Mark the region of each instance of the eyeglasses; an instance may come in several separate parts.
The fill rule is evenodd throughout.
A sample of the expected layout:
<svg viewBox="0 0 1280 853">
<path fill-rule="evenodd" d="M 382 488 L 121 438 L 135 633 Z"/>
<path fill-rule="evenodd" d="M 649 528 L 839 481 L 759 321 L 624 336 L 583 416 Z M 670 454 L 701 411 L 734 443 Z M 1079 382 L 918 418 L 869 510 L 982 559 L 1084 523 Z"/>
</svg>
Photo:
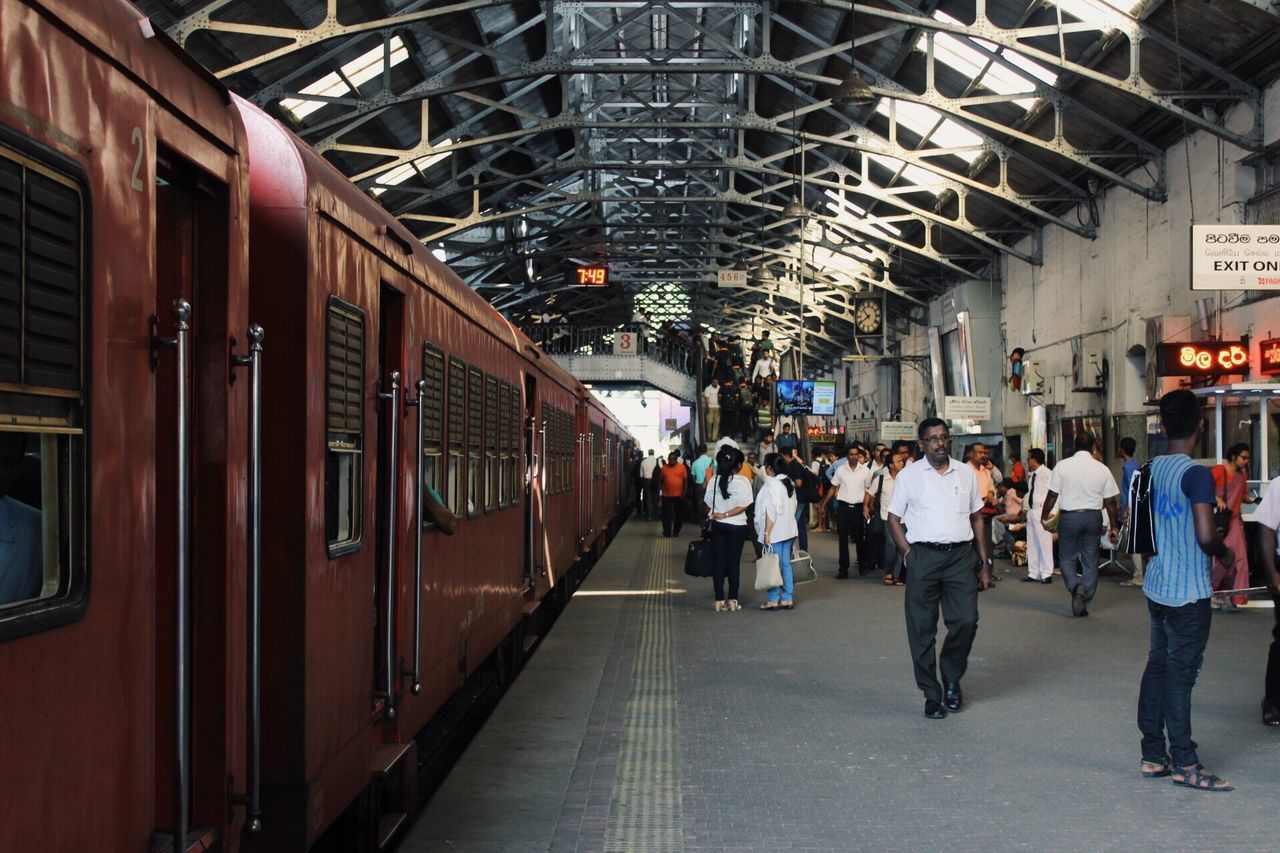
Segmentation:
<svg viewBox="0 0 1280 853">
<path fill-rule="evenodd" d="M 947 435 L 941 436 L 931 436 L 920 439 L 921 443 L 929 445 L 941 445 L 950 443 L 951 439 L 951 436 Z"/>
</svg>

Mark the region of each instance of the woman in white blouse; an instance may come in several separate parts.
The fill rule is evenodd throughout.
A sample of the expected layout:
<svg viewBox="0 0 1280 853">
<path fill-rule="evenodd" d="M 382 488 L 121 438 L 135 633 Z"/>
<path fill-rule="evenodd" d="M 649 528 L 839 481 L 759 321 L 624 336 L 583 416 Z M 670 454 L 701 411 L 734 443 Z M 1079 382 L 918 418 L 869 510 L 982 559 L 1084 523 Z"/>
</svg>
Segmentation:
<svg viewBox="0 0 1280 853">
<path fill-rule="evenodd" d="M 765 549 L 771 549 L 778 557 L 783 585 L 769 589 L 767 601 L 759 606 L 763 610 L 794 609 L 794 588 L 791 561 L 792 546 L 798 535 L 796 494 L 794 485 L 780 469 L 784 466 L 778 453 L 770 453 L 764 459 L 765 481 L 756 499 L 755 522 L 759 540 Z"/>
<path fill-rule="evenodd" d="M 717 476 L 708 489 L 704 500 L 711 522 L 711 537 L 713 561 L 713 578 L 716 612 L 739 610 L 740 563 L 742 548 L 748 532 L 746 511 L 753 505 L 752 484 L 744 477 L 737 476 L 744 459 L 742 452 L 732 445 L 725 445 L 718 450 L 715 457 Z M 728 577 L 728 598 L 725 594 L 725 581 Z"/>
</svg>

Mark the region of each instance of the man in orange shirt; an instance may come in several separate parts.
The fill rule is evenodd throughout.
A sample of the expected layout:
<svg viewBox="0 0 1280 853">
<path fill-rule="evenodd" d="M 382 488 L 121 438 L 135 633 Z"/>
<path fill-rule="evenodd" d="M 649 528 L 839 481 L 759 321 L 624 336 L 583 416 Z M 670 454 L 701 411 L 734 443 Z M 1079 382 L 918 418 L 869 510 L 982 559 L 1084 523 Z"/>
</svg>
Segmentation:
<svg viewBox="0 0 1280 853">
<path fill-rule="evenodd" d="M 659 478 L 662 506 L 662 525 L 664 537 L 679 536 L 683 521 L 683 502 L 688 479 L 688 469 L 679 460 L 679 451 L 671 451 L 666 465 L 660 469 Z"/>
</svg>

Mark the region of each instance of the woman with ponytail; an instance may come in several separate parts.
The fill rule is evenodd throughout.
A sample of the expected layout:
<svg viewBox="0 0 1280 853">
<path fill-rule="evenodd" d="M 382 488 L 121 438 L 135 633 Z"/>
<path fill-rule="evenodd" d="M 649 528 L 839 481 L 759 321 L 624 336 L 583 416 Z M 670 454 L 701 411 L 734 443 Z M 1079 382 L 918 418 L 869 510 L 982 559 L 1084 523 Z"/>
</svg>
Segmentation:
<svg viewBox="0 0 1280 853">
<path fill-rule="evenodd" d="M 783 585 L 769 589 L 767 601 L 759 607 L 763 610 L 794 609 L 794 591 L 791 552 L 798 534 L 797 511 L 797 496 L 795 486 L 785 472 L 787 463 L 783 461 L 780 454 L 770 453 L 764 459 L 765 482 L 757 498 L 755 513 L 755 524 L 760 544 L 777 555 Z"/>
<path fill-rule="evenodd" d="M 749 481 L 738 475 L 744 460 L 742 452 L 732 445 L 724 445 L 716 453 L 716 480 L 707 491 L 704 501 L 711 524 L 711 536 L 713 560 L 713 578 L 716 612 L 740 610 L 738 601 L 741 551 L 748 532 L 746 512 L 753 504 L 752 489 Z M 725 584 L 728 577 L 728 593 L 726 599 Z"/>
</svg>

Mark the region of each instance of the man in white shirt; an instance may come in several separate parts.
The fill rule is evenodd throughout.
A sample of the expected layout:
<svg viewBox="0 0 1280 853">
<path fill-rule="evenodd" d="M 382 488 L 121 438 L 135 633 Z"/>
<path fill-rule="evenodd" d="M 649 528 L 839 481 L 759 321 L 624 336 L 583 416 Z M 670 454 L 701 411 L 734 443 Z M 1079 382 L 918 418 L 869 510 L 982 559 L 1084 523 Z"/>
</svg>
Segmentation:
<svg viewBox="0 0 1280 853">
<path fill-rule="evenodd" d="M 1102 510 L 1106 511 L 1110 525 L 1110 542 L 1117 542 L 1119 527 L 1117 520 L 1119 489 L 1110 470 L 1093 456 L 1095 440 L 1091 433 L 1081 432 L 1074 437 L 1074 456 L 1058 463 L 1052 474 L 1049 492 L 1040 511 L 1042 522 L 1048 520 L 1055 506 L 1061 506 L 1057 530 L 1059 537 L 1059 561 L 1065 584 L 1072 597 L 1072 613 L 1076 616 L 1088 616 L 1087 605 L 1096 592 L 1098 577 L 1098 559 L 1103 527 Z"/>
<path fill-rule="evenodd" d="M 990 586 L 992 566 L 989 543 L 983 537 L 984 528 L 980 512 L 983 503 L 972 467 L 950 457 L 950 434 L 945 420 L 929 418 L 919 424 L 918 435 L 924 458 L 908 465 L 897 475 L 889 507 L 889 529 L 906 571 L 906 624 L 917 684 L 925 696 L 925 717 L 942 720 L 948 711 L 959 712 L 964 704 L 960 683 L 967 667 L 967 659 L 977 631 L 977 592 Z M 947 627 L 947 636 L 939 656 L 935 659 L 936 635 L 939 604 Z M 938 681 L 937 670 L 940 663 L 942 683 Z"/>
<path fill-rule="evenodd" d="M 762 460 L 770 454 L 779 452 L 774 439 L 774 434 L 772 430 L 767 430 L 758 445 L 757 450 L 758 459 Z"/>
<path fill-rule="evenodd" d="M 655 520 L 658 500 L 656 490 L 653 484 L 653 475 L 658 466 L 659 461 L 653 449 L 648 449 L 648 455 L 641 461 L 640 468 L 643 512 L 646 519 L 650 521 Z"/>
<path fill-rule="evenodd" d="M 720 383 L 718 378 L 713 377 L 710 383 L 702 392 L 704 410 L 706 417 L 706 426 L 707 430 L 706 441 L 715 443 L 720 437 L 720 404 L 719 399 Z"/>
<path fill-rule="evenodd" d="M 839 568 L 836 577 L 840 579 L 848 578 L 850 558 L 848 544 L 851 536 L 856 545 L 860 574 L 865 574 L 870 561 L 866 557 L 866 547 L 864 541 L 864 530 L 865 518 L 863 506 L 865 494 L 871 478 L 870 470 L 860 463 L 857 447 L 850 446 L 847 452 L 847 463 L 837 471 L 832 479 L 832 484 L 821 504 L 823 512 L 833 499 L 837 500 L 837 530 L 839 542 Z"/>
<path fill-rule="evenodd" d="M 1045 454 L 1041 448 L 1032 448 L 1028 454 L 1028 466 L 1030 473 L 1024 513 L 1026 517 L 1028 572 L 1024 582 L 1051 583 L 1054 569 L 1052 532 L 1046 529 L 1041 519 L 1040 510 L 1048 497 L 1053 470 L 1045 464 Z"/>
<path fill-rule="evenodd" d="M 756 361 L 752 371 L 751 377 L 752 383 L 758 377 L 763 377 L 767 379 L 777 378 L 777 361 L 773 358 L 772 351 L 767 351 Z"/>
</svg>

